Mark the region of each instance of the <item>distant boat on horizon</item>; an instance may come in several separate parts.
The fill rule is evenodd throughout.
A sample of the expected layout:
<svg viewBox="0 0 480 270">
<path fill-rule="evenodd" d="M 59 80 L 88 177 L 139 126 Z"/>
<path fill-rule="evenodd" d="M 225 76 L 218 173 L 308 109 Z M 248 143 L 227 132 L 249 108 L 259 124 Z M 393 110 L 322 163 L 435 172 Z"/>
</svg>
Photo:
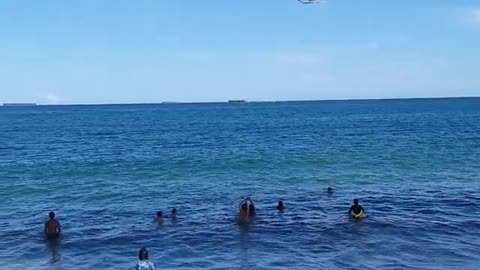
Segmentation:
<svg viewBox="0 0 480 270">
<path fill-rule="evenodd" d="M 246 103 L 246 100 L 231 100 L 227 101 L 230 103 Z"/>
<path fill-rule="evenodd" d="M 3 106 L 17 107 L 32 106 L 37 106 L 37 104 L 35 103 L 3 103 Z"/>
</svg>

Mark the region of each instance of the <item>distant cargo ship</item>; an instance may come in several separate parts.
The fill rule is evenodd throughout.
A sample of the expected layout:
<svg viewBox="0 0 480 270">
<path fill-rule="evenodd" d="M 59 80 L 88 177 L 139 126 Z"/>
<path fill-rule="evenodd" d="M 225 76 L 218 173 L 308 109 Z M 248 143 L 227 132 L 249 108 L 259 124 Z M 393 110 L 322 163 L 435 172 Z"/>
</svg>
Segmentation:
<svg viewBox="0 0 480 270">
<path fill-rule="evenodd" d="M 37 106 L 37 104 L 35 103 L 4 103 L 3 106 L 13 106 L 11 107 L 16 106 Z"/>
<path fill-rule="evenodd" d="M 232 103 L 244 103 L 247 101 L 243 100 L 230 100 L 227 102 Z"/>
</svg>

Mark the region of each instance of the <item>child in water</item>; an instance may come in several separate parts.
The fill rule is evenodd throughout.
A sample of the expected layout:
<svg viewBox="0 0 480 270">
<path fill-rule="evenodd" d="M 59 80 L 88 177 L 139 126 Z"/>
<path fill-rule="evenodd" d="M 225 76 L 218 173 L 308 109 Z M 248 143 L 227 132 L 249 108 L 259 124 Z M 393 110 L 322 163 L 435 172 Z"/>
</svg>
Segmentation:
<svg viewBox="0 0 480 270">
<path fill-rule="evenodd" d="M 162 225 L 164 221 L 163 218 L 163 213 L 162 211 L 158 211 L 157 213 L 157 217 L 155 218 L 155 222 L 160 225 Z"/>
<path fill-rule="evenodd" d="M 254 218 L 256 215 L 256 209 L 253 201 L 249 198 L 246 199 L 248 200 L 250 204 L 249 205 L 249 218 Z"/>
<path fill-rule="evenodd" d="M 244 202 L 240 203 L 239 212 L 239 220 L 241 223 L 245 223 L 248 222 L 248 218 L 249 214 L 248 213 L 248 206 L 247 202 L 243 201 Z"/>
<path fill-rule="evenodd" d="M 247 198 L 240 203 L 239 212 L 239 221 L 242 223 L 246 223 L 256 216 L 256 209 L 253 201 L 251 198 Z"/>
<path fill-rule="evenodd" d="M 177 209 L 175 208 L 173 208 L 171 214 L 171 220 L 176 221 L 177 219 Z"/>
<path fill-rule="evenodd" d="M 279 200 L 278 205 L 276 208 L 278 211 L 283 212 L 286 208 L 283 202 L 284 201 L 280 201 Z"/>
<path fill-rule="evenodd" d="M 149 261 L 149 254 L 147 249 L 145 248 L 141 248 L 141 249 L 138 256 L 139 258 L 139 262 L 137 263 L 136 270 L 155 270 L 155 267 L 153 263 Z"/>
</svg>

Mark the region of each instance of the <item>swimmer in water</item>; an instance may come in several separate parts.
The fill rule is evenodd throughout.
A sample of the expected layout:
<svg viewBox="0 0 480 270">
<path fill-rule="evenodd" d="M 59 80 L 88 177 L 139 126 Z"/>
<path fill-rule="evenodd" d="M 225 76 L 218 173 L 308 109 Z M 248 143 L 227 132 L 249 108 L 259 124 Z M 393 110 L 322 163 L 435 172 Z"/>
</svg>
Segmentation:
<svg viewBox="0 0 480 270">
<path fill-rule="evenodd" d="M 177 219 L 177 209 L 175 208 L 173 208 L 171 214 L 171 220 L 176 221 Z"/>
<path fill-rule="evenodd" d="M 163 213 L 162 211 L 158 211 L 157 213 L 157 217 L 155 218 L 155 222 L 159 224 L 160 225 L 162 225 L 164 221 L 163 218 Z"/>
<path fill-rule="evenodd" d="M 58 220 L 55 219 L 55 214 L 54 212 L 50 212 L 49 215 L 49 220 L 45 223 L 44 232 L 46 236 L 47 239 L 58 239 L 60 235 L 61 231 L 61 226 Z"/>
<path fill-rule="evenodd" d="M 246 201 L 242 201 L 240 204 L 239 209 L 239 221 L 243 223 L 244 223 L 248 222 L 249 212 L 248 214 L 249 210 L 248 205 Z"/>
<path fill-rule="evenodd" d="M 256 215 L 256 209 L 255 205 L 253 201 L 249 196 L 245 201 L 248 205 L 248 217 L 251 218 L 255 217 Z"/>
<path fill-rule="evenodd" d="M 329 188 L 328 186 L 327 193 L 331 194 L 335 192 L 333 190 L 330 186 Z"/>
<path fill-rule="evenodd" d="M 365 212 L 364 208 L 360 205 L 359 206 L 359 201 L 358 199 L 354 199 L 354 203 L 349 210 L 349 215 L 352 215 L 354 217 L 362 217 Z"/>
<path fill-rule="evenodd" d="M 153 263 L 149 261 L 149 254 L 147 249 L 143 247 L 143 248 L 140 249 L 138 257 L 139 257 L 139 261 L 135 269 L 138 270 L 155 270 L 155 267 Z"/>
<path fill-rule="evenodd" d="M 279 200 L 278 205 L 276 208 L 278 211 L 283 212 L 286 208 L 283 202 L 284 201 L 280 201 Z"/>
<path fill-rule="evenodd" d="M 251 202 L 249 206 L 249 218 L 252 218 L 256 216 L 256 209 L 254 204 L 251 200 Z"/>
<path fill-rule="evenodd" d="M 242 223 L 246 223 L 248 222 L 256 216 L 256 210 L 255 205 L 252 199 L 248 197 L 249 198 L 243 199 L 243 197 L 242 196 L 243 201 L 240 202 L 239 211 L 239 221 Z"/>
</svg>

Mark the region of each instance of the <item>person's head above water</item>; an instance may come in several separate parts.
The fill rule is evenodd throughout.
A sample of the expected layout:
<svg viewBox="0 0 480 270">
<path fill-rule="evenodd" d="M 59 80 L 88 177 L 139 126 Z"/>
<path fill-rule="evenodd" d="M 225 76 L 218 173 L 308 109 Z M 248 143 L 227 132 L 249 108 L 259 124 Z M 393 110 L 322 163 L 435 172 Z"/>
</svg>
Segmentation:
<svg viewBox="0 0 480 270">
<path fill-rule="evenodd" d="M 49 214 L 49 218 L 52 219 L 56 218 L 55 217 L 55 213 L 54 212 L 50 212 Z"/>
<path fill-rule="evenodd" d="M 242 211 L 243 210 L 247 210 L 248 206 L 247 203 L 243 203 L 241 206 Z"/>
<path fill-rule="evenodd" d="M 353 201 L 355 205 L 358 205 L 359 204 L 359 200 L 358 199 L 354 199 L 354 201 Z"/>
<path fill-rule="evenodd" d="M 283 201 L 280 200 L 278 203 L 278 205 L 276 209 L 282 211 L 286 208 L 285 207 Z"/>
<path fill-rule="evenodd" d="M 149 255 L 148 250 L 144 247 L 142 247 L 139 252 L 139 260 L 143 261 L 144 260 L 149 260 Z"/>
<path fill-rule="evenodd" d="M 328 192 L 333 192 L 333 189 L 330 187 L 328 187 Z"/>
<path fill-rule="evenodd" d="M 162 211 L 158 211 L 157 213 L 157 217 L 159 218 L 163 217 L 163 212 Z"/>
<path fill-rule="evenodd" d="M 173 208 L 171 213 L 172 215 L 176 215 L 177 213 L 177 209 L 175 208 Z"/>
</svg>

